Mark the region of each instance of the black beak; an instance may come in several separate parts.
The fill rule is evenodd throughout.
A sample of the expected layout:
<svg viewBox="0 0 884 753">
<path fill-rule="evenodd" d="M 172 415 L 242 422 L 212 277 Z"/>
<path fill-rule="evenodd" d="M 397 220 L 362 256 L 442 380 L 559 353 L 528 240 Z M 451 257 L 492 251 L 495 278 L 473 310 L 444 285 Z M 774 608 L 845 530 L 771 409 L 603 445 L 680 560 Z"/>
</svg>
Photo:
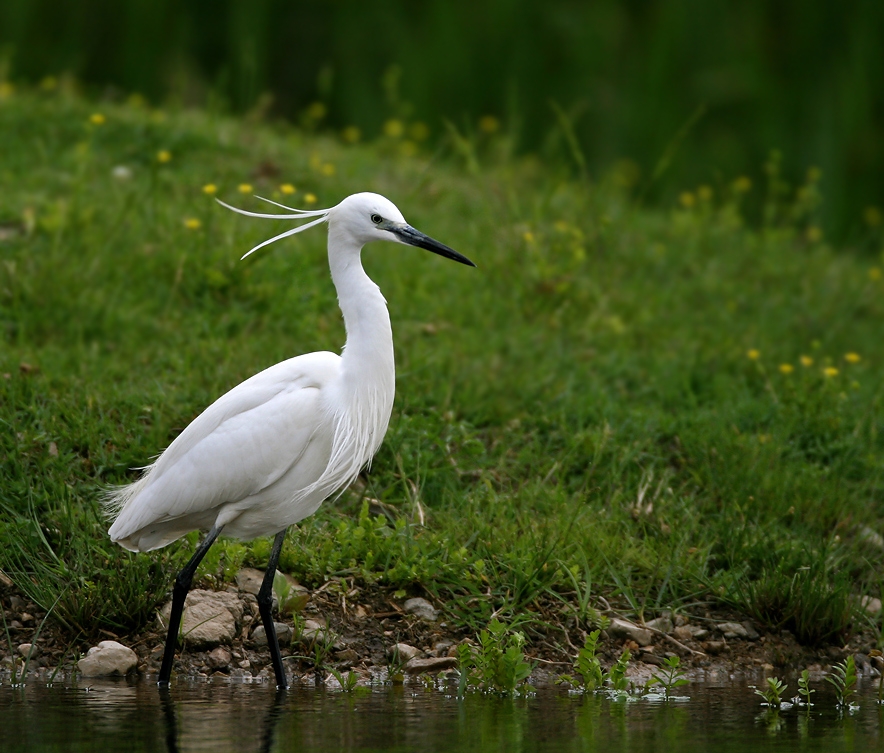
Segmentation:
<svg viewBox="0 0 884 753">
<path fill-rule="evenodd" d="M 398 237 L 403 243 L 424 249 L 444 257 L 472 267 L 476 266 L 473 262 L 463 255 L 406 224 L 407 225 L 391 225 L 387 229 Z"/>
</svg>

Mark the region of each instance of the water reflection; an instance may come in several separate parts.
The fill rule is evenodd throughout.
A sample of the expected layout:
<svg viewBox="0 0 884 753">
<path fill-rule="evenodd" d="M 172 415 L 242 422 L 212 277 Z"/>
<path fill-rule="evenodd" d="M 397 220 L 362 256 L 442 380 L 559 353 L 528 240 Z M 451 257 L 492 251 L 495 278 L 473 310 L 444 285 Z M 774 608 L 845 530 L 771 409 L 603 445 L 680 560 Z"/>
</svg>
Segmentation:
<svg viewBox="0 0 884 753">
<path fill-rule="evenodd" d="M 273 699 L 269 706 L 260 729 L 261 733 L 261 739 L 259 749 L 260 753 L 271 753 L 273 746 L 275 729 L 281 717 L 284 706 L 288 696 L 287 690 L 278 690 L 272 694 Z M 158 695 L 164 716 L 166 746 L 169 753 L 180 753 L 178 742 L 179 738 L 179 732 L 176 708 L 169 688 L 157 688 Z M 217 734 L 217 728 L 213 719 L 212 732 L 207 737 L 214 739 Z M 196 735 L 205 734 L 205 729 L 197 729 Z M 193 725 L 198 728 L 199 724 Z"/>
<path fill-rule="evenodd" d="M 880 750 L 884 709 L 875 703 L 872 687 L 860 697 L 858 712 L 838 714 L 822 688 L 815 709 L 765 713 L 745 684 L 727 687 L 691 686 L 687 703 L 613 700 L 597 696 L 579 697 L 551 690 L 526 699 L 502 699 L 472 695 L 460 701 L 452 694 L 420 687 L 380 688 L 356 695 L 317 688 L 296 688 L 278 693 L 266 685 L 180 684 L 161 692 L 151 683 L 120 680 L 84 686 L 48 687 L 36 683 L 16 690 L 0 684 L 0 750 L 28 753 L 53 749 L 77 752 L 86 750 L 187 753 L 191 751 L 279 752 L 284 751 L 409 751 L 459 753 L 494 751 L 570 751 L 610 753 L 615 750 L 737 753 L 794 749 L 822 752 Z"/>
</svg>

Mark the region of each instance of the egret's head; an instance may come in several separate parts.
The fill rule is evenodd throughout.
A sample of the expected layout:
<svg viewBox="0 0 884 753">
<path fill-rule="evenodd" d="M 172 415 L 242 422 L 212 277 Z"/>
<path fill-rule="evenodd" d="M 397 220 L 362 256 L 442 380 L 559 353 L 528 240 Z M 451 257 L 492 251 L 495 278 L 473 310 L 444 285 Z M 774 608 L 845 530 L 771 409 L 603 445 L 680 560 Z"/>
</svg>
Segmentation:
<svg viewBox="0 0 884 753">
<path fill-rule="evenodd" d="M 363 244 L 376 240 L 385 240 L 418 247 L 470 266 L 475 266 L 468 258 L 410 226 L 405 220 L 398 208 L 390 201 L 379 194 L 365 192 L 349 196 L 329 211 L 330 233 L 338 229 L 351 235 L 358 243 Z"/>
<path fill-rule="evenodd" d="M 313 217 L 312 221 L 271 238 L 250 250 L 243 258 L 262 247 L 282 238 L 295 234 L 322 222 L 328 222 L 330 234 L 342 233 L 354 239 L 360 246 L 375 240 L 385 240 L 415 246 L 470 266 L 475 266 L 468 258 L 410 226 L 393 203 L 379 194 L 364 192 L 351 195 L 334 207 L 320 210 L 297 210 L 265 199 L 261 199 L 287 210 L 294 214 L 265 214 L 250 212 L 236 208 L 219 201 L 224 206 L 246 216 L 276 219 L 303 219 Z"/>
</svg>

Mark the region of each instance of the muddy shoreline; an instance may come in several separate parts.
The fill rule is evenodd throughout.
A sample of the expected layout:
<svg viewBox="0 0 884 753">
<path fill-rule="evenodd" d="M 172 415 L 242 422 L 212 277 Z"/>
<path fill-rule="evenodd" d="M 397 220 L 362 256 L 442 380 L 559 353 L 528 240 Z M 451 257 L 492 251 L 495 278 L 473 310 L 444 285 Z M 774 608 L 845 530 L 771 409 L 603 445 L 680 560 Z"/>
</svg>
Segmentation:
<svg viewBox="0 0 884 753">
<path fill-rule="evenodd" d="M 358 672 L 361 683 L 385 678 L 394 673 L 402 677 L 453 672 L 455 646 L 464 641 L 475 642 L 475 633 L 454 627 L 445 617 L 445 604 L 435 604 L 439 616 L 432 620 L 408 612 L 394 591 L 380 587 L 349 587 L 345 581 L 313 590 L 299 589 L 305 603 L 297 614 L 275 619 L 292 630 L 281 629 L 281 645 L 287 672 L 293 684 L 335 682 L 330 669 Z M 602 633 L 599 656 L 606 668 L 628 647 L 632 655 L 629 674 L 636 684 L 645 682 L 667 656 L 677 655 L 691 679 L 745 675 L 787 675 L 807 669 L 821 678 L 836 663 L 854 654 L 859 674 L 876 675 L 867 655 L 876 645 L 872 632 L 859 632 L 843 645 L 802 647 L 788 631 L 769 632 L 733 611 L 704 609 L 693 615 L 690 611 L 648 622 L 651 630 L 610 612 L 606 616 L 616 622 L 621 620 L 644 632 L 631 636 L 613 625 Z M 34 639 L 45 613 L 10 586 L 0 585 L 9 638 L 0 635 L 0 672 L 20 671 L 29 645 L 33 644 L 29 666 L 34 678 L 71 678 L 77 673 L 77 661 L 100 640 L 114 640 L 132 649 L 138 657 L 134 673 L 149 680 L 158 674 L 165 636 L 160 617 L 142 631 L 123 635 L 102 629 L 92 640 L 72 637 L 49 619 Z M 231 585 L 225 592 L 236 596 L 243 608 L 233 637 L 211 645 L 186 645 L 177 652 L 174 673 L 179 678 L 238 681 L 273 681 L 269 653 L 262 643 L 255 595 Z M 562 674 L 570 673 L 587 631 L 572 617 L 548 621 L 541 605 L 534 622 L 524 626 L 526 659 L 534 665 L 531 682 L 538 687 L 554 684 Z M 735 625 L 745 626 L 744 635 L 735 634 Z"/>
</svg>

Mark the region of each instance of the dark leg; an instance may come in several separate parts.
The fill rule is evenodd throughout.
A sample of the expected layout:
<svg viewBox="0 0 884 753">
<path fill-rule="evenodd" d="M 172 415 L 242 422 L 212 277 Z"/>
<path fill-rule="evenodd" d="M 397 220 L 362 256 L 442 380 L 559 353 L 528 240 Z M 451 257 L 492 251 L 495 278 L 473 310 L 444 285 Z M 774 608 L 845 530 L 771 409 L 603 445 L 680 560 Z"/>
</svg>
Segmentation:
<svg viewBox="0 0 884 753">
<path fill-rule="evenodd" d="M 281 550 L 287 529 L 285 529 L 276 535 L 271 551 L 265 576 L 257 598 L 258 605 L 265 631 L 278 689 L 286 689 L 287 685 L 274 624 L 272 614 L 273 583 Z"/>
<path fill-rule="evenodd" d="M 221 532 L 221 527 L 213 527 L 199 546 L 190 560 L 177 576 L 173 589 L 172 605 L 165 648 L 158 682 L 159 686 L 168 686 L 170 679 L 185 600 L 193 579 L 196 569 L 208 550 Z"/>
</svg>

